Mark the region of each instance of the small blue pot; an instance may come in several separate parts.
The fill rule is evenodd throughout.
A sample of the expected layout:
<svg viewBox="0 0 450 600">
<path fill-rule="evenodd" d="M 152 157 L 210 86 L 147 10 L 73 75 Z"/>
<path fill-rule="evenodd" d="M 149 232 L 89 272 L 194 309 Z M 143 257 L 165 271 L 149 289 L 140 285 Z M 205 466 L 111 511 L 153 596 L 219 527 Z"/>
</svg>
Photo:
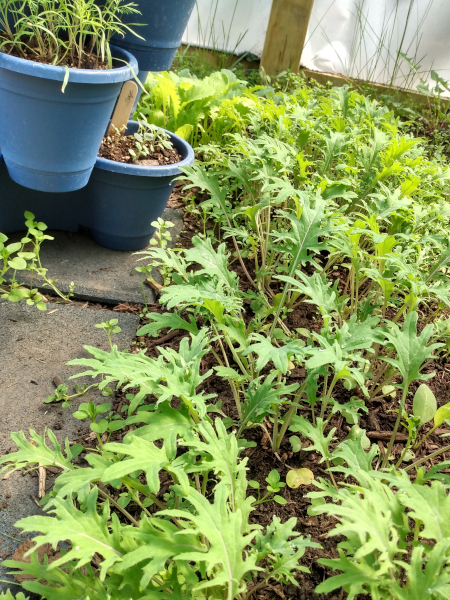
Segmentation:
<svg viewBox="0 0 450 600">
<path fill-rule="evenodd" d="M 132 70 L 138 72 L 137 60 L 123 49 L 111 47 L 113 57 L 117 59 L 117 68 L 106 70 L 71 69 L 68 83 L 63 94 L 62 85 L 66 72 L 64 67 L 51 66 L 11 56 L 0 52 L 0 146 L 9 173 L 12 179 L 21 185 L 35 190 L 49 192 L 68 192 L 82 188 L 87 184 L 96 160 L 99 147 L 124 81 L 132 79 Z"/>
<path fill-rule="evenodd" d="M 68 193 L 50 193 L 32 191 L 13 182 L 8 173 L 0 152 L 0 232 L 7 234 L 24 230 L 24 212 L 29 211 L 35 214 L 37 219 L 44 222 L 51 230 L 78 231 L 80 224 L 90 229 L 91 237 L 101 245 L 114 250 L 127 251 L 139 250 L 147 246 L 154 232 L 151 222 L 162 215 L 174 186 L 174 179 L 181 174 L 179 167 L 194 164 L 194 152 L 188 143 L 173 133 L 168 132 L 175 147 L 182 156 L 182 161 L 176 164 L 158 167 L 149 167 L 126 164 L 98 158 L 87 187 L 80 190 Z M 129 121 L 127 133 L 134 133 L 139 126 L 135 121 Z"/>
<path fill-rule="evenodd" d="M 143 166 L 121 163 L 102 158 L 98 158 L 89 183 L 85 190 L 87 204 L 89 208 L 88 223 L 83 223 L 89 227 L 91 238 L 101 245 L 114 250 L 127 251 L 135 251 L 146 247 L 154 232 L 151 222 L 162 215 L 173 189 L 176 177 L 182 174 L 178 167 L 192 165 L 194 161 L 194 151 L 186 141 L 168 131 L 173 144 L 182 157 L 181 162 L 173 165 L 157 166 Z M 137 131 L 139 124 L 135 121 L 129 121 L 126 134 L 130 135 Z"/>
<path fill-rule="evenodd" d="M 177 50 L 180 45 L 182 37 L 195 4 L 195 0 L 137 0 L 138 8 L 141 13 L 140 15 L 130 14 L 125 20 L 131 27 L 143 40 L 128 32 L 124 37 L 116 35 L 113 38 L 113 43 L 131 52 L 138 61 L 140 71 L 162 71 L 170 69 Z M 132 23 L 139 23 L 140 26 L 133 27 Z"/>
</svg>

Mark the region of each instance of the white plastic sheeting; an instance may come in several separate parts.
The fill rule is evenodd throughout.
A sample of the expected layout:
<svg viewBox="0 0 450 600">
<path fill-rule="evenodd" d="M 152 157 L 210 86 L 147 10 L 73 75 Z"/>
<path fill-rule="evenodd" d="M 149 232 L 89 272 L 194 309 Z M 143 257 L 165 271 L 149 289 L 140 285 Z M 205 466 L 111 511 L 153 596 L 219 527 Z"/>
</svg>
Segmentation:
<svg viewBox="0 0 450 600">
<path fill-rule="evenodd" d="M 431 68 L 445 79 L 450 79 L 450 0 L 315 0 L 310 24 L 301 63 L 311 69 L 343 74 L 382 83 L 392 83 L 413 88 L 421 77 L 427 79 Z M 198 0 L 184 37 L 184 42 L 211 48 L 228 50 L 237 54 L 248 52 L 261 57 L 271 8 L 271 0 Z M 416 66 L 418 73 L 412 79 L 412 70 L 406 61 L 397 57 L 399 49 Z"/>
<path fill-rule="evenodd" d="M 272 4 L 271 0 L 197 0 L 194 10 L 183 38 L 183 43 L 220 50 L 224 50 L 237 54 L 248 52 L 260 57 L 262 53 Z"/>
</svg>

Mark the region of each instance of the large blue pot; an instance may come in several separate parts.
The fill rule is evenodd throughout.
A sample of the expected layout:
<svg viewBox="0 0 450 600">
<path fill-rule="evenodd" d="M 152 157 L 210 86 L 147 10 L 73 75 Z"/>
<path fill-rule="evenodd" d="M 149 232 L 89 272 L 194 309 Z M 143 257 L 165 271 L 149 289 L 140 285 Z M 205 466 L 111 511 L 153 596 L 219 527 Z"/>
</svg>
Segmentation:
<svg viewBox="0 0 450 600">
<path fill-rule="evenodd" d="M 101 245 L 114 250 L 129 251 L 139 250 L 146 247 L 154 232 L 151 222 L 162 215 L 173 189 L 176 177 L 182 174 L 178 167 L 191 165 L 194 161 L 194 151 L 185 140 L 168 131 L 173 144 L 182 157 L 182 161 L 174 165 L 156 166 L 143 166 L 121 163 L 101 158 L 98 158 L 89 183 L 85 189 L 87 205 L 89 209 L 88 225 L 92 239 Z M 127 135 L 135 133 L 139 127 L 136 121 L 128 121 Z"/>
<path fill-rule="evenodd" d="M 55 230 L 76 232 L 83 223 L 84 217 L 88 213 L 86 209 L 84 189 L 66 193 L 50 193 L 31 190 L 15 183 L 10 177 L 0 151 L 0 233 L 8 234 L 24 230 L 24 212 L 29 211 L 36 215 L 37 220 L 44 222 L 51 229 Z"/>
<path fill-rule="evenodd" d="M 62 85 L 66 72 L 65 68 L 46 65 L 0 53 L 0 147 L 9 173 L 12 179 L 21 185 L 35 190 L 49 192 L 68 192 L 82 188 L 87 184 L 96 160 L 99 147 L 124 81 L 129 80 L 138 70 L 137 60 L 123 49 L 111 47 L 113 56 L 118 59 L 115 64 L 117 68 L 102 70 L 71 69 L 68 83 L 63 94 Z"/>
<path fill-rule="evenodd" d="M 123 20 L 129 24 L 138 23 L 142 26 L 131 27 L 143 40 L 130 33 L 126 33 L 124 37 L 116 35 L 113 38 L 113 43 L 131 52 L 138 61 L 140 71 L 162 71 L 170 69 L 177 50 L 180 45 L 182 37 L 195 4 L 195 0 L 137 0 L 138 8 L 141 13 L 140 15 L 131 14 Z"/>
</svg>

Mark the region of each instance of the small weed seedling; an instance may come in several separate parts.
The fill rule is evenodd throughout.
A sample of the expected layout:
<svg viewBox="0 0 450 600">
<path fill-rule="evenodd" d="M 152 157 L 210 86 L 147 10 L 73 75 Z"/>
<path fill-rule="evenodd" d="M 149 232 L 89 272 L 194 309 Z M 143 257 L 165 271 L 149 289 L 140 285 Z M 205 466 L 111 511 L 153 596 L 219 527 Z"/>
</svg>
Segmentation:
<svg viewBox="0 0 450 600">
<path fill-rule="evenodd" d="M 28 211 L 24 213 L 26 219 L 25 224 L 28 230 L 24 237 L 19 242 L 7 244 L 8 237 L 0 232 L 0 297 L 13 302 L 25 301 L 29 306 L 34 306 L 42 311 L 47 310 L 43 295 L 33 286 L 35 274 L 42 279 L 41 287 L 50 287 L 52 291 L 65 301 L 69 301 L 74 288 L 73 281 L 70 285 L 69 293 L 65 295 L 56 288 L 57 281 L 47 278 L 47 269 L 42 266 L 40 255 L 41 245 L 46 240 L 53 240 L 54 238 L 44 233 L 48 227 L 43 223 L 35 220 L 35 215 Z M 31 273 L 30 284 L 27 289 L 21 280 L 20 273 Z"/>
<path fill-rule="evenodd" d="M 106 331 L 111 349 L 112 349 L 112 335 L 120 333 L 122 331 L 118 324 L 118 319 L 115 318 L 108 321 L 97 324 L 95 324 L 95 328 L 102 329 Z"/>
<path fill-rule="evenodd" d="M 280 481 L 280 475 L 278 471 L 274 468 L 268 475 L 265 480 L 268 484 L 266 493 L 261 498 L 260 493 L 260 484 L 256 481 L 252 480 L 248 482 L 250 487 L 254 489 L 258 490 L 258 497 L 256 501 L 253 505 L 254 506 L 267 502 L 271 500 L 283 505 L 288 503 L 283 497 L 278 494 L 281 490 L 286 484 Z"/>
</svg>

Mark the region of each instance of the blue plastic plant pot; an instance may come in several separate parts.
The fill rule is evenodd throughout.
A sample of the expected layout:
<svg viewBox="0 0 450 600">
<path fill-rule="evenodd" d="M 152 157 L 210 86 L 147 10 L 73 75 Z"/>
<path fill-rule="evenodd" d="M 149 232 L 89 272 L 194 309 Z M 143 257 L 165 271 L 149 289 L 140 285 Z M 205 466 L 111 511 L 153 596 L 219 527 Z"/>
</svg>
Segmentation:
<svg viewBox="0 0 450 600">
<path fill-rule="evenodd" d="M 28 189 L 13 182 L 8 173 L 6 166 L 0 152 L 0 233 L 8 234 L 24 230 L 24 211 L 31 211 L 39 221 L 43 221 L 50 229 L 76 232 L 79 228 L 81 213 L 85 210 L 83 198 L 84 190 L 67 193 L 55 193 L 51 194 Z"/>
<path fill-rule="evenodd" d="M 89 208 L 89 222 L 82 223 L 89 228 L 92 239 L 101 245 L 110 249 L 124 251 L 132 251 L 139 250 L 147 246 L 154 232 L 151 223 L 161 216 L 169 199 L 174 186 L 175 178 L 181 175 L 180 167 L 192 165 L 194 161 L 194 151 L 186 141 L 168 131 L 174 146 L 183 158 L 178 164 L 159 166 L 143 166 L 116 162 L 102 158 L 98 158 L 89 183 L 85 190 L 87 204 Z M 133 134 L 138 130 L 138 122 L 129 121 L 126 134 Z"/>
<path fill-rule="evenodd" d="M 113 43 L 131 52 L 138 61 L 140 70 L 147 71 L 162 71 L 170 69 L 195 4 L 195 0 L 137 0 L 138 8 L 141 13 L 140 15 L 131 14 L 125 20 L 136 33 L 144 39 L 140 39 L 131 33 L 126 33 L 124 37 L 116 35 L 113 38 Z M 133 23 L 140 25 L 133 27 Z"/>
<path fill-rule="evenodd" d="M 106 70 L 71 69 L 68 83 L 63 93 L 62 86 L 66 72 L 64 67 L 51 66 L 11 56 L 0 52 L 0 146 L 10 177 L 19 184 L 34 190 L 49 192 L 68 192 L 82 188 L 87 184 L 96 160 L 99 147 L 124 81 L 129 80 L 138 70 L 137 60 L 123 49 L 111 47 L 117 68 Z"/>
</svg>

